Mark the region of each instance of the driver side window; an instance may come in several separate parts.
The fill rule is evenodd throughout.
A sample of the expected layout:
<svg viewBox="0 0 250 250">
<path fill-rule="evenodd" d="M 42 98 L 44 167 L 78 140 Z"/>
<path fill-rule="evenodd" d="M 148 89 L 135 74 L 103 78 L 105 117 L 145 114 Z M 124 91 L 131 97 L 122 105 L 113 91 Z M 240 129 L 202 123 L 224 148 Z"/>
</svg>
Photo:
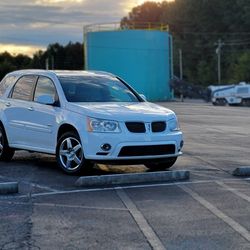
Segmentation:
<svg viewBox="0 0 250 250">
<path fill-rule="evenodd" d="M 55 102 L 56 100 L 56 90 L 54 85 L 51 79 L 50 79 L 46 77 L 40 76 L 37 82 L 36 88 L 35 90 L 34 101 L 37 102 L 39 97 L 43 96 L 44 95 L 49 95 Z"/>
</svg>

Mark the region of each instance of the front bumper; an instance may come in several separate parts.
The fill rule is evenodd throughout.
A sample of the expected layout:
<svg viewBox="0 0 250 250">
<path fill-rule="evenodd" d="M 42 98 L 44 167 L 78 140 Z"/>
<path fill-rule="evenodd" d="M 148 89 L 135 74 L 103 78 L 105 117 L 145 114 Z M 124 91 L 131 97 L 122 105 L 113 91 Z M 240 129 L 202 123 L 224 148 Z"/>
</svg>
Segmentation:
<svg viewBox="0 0 250 250">
<path fill-rule="evenodd" d="M 158 159 L 162 159 L 172 157 L 177 157 L 181 155 L 181 150 L 183 143 L 182 132 L 178 131 L 178 132 L 139 134 L 129 133 L 125 134 L 121 133 L 117 134 L 99 133 L 88 133 L 84 136 L 82 136 L 81 140 L 83 145 L 84 153 L 85 158 L 90 160 L 97 161 L 133 161 L 138 162 L 147 160 Z M 109 144 L 112 148 L 110 150 L 106 151 L 100 147 L 105 144 Z M 127 153 L 121 153 L 125 151 Z"/>
</svg>

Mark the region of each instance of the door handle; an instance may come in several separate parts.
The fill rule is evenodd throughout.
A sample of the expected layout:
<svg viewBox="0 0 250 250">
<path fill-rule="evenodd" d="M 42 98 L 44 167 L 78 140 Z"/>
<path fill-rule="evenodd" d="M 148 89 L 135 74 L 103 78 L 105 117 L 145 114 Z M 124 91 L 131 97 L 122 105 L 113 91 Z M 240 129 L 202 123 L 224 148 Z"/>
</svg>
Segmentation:
<svg viewBox="0 0 250 250">
<path fill-rule="evenodd" d="M 8 107 L 12 106 L 11 105 L 11 104 L 12 103 L 8 102 L 4 104 Z"/>
<path fill-rule="evenodd" d="M 34 111 L 34 108 L 33 107 L 29 107 L 28 110 L 30 111 Z"/>
</svg>

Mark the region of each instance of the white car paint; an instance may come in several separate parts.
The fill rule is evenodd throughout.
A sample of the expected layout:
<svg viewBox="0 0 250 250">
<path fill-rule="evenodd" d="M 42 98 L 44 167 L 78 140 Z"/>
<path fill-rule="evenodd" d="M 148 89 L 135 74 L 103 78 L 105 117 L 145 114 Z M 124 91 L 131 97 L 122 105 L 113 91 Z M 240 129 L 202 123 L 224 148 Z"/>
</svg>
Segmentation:
<svg viewBox="0 0 250 250">
<path fill-rule="evenodd" d="M 169 122 L 177 119 L 174 112 L 161 106 L 147 102 L 126 103 L 122 102 L 107 102 L 103 103 L 85 102 L 78 103 L 68 102 L 65 96 L 61 85 L 57 76 L 62 74 L 70 76 L 89 76 L 102 75 L 116 77 L 108 73 L 101 72 L 71 71 L 22 70 L 10 73 L 8 76 L 14 76 L 16 80 L 25 75 L 45 76 L 51 79 L 55 86 L 60 102 L 60 106 L 47 105 L 31 101 L 27 101 L 10 98 L 11 91 L 15 83 L 10 86 L 0 98 L 0 120 L 4 126 L 10 147 L 53 154 L 56 154 L 56 147 L 58 140 L 58 131 L 62 125 L 68 124 L 75 128 L 79 134 L 85 158 L 91 160 L 111 160 L 156 159 L 180 156 L 183 143 L 182 133 L 180 130 L 170 131 L 169 126 Z M 167 145 L 169 144 L 175 145 L 175 152 L 171 154 L 150 155 L 130 156 L 120 157 L 119 153 L 122 147 L 127 146 L 142 146 Z M 118 122 L 121 131 L 117 133 L 88 132 L 87 117 L 116 121 Z M 145 133 L 133 133 L 128 131 L 125 122 L 144 122 L 146 129 Z M 152 132 L 151 127 L 151 122 L 164 121 L 167 125 L 166 131 L 161 132 Z M 107 155 L 97 154 L 104 152 L 100 146 L 106 143 L 110 144 L 111 148 Z"/>
</svg>

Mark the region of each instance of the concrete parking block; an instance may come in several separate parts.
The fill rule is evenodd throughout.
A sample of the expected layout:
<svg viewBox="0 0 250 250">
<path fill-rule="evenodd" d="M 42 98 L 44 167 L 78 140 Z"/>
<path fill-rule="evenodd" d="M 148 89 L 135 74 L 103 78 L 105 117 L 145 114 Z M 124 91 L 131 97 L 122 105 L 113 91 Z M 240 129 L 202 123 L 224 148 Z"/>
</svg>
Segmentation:
<svg viewBox="0 0 250 250">
<path fill-rule="evenodd" d="M 247 177 L 245 176 L 250 176 L 250 166 L 244 166 L 246 167 L 241 167 L 237 168 L 233 171 L 233 175 L 236 176 L 242 176 Z"/>
<path fill-rule="evenodd" d="M 11 194 L 18 193 L 18 183 L 16 182 L 6 182 L 4 183 L 0 183 L 0 194 Z"/>
<path fill-rule="evenodd" d="M 156 182 L 177 181 L 185 180 L 189 179 L 190 174 L 189 171 L 183 170 L 181 171 L 170 171 L 152 172 L 144 173 L 122 174 L 109 175 L 97 176 L 81 177 L 76 181 L 75 185 L 84 187 L 97 186 L 117 185 L 130 184 L 141 183 Z"/>
</svg>

